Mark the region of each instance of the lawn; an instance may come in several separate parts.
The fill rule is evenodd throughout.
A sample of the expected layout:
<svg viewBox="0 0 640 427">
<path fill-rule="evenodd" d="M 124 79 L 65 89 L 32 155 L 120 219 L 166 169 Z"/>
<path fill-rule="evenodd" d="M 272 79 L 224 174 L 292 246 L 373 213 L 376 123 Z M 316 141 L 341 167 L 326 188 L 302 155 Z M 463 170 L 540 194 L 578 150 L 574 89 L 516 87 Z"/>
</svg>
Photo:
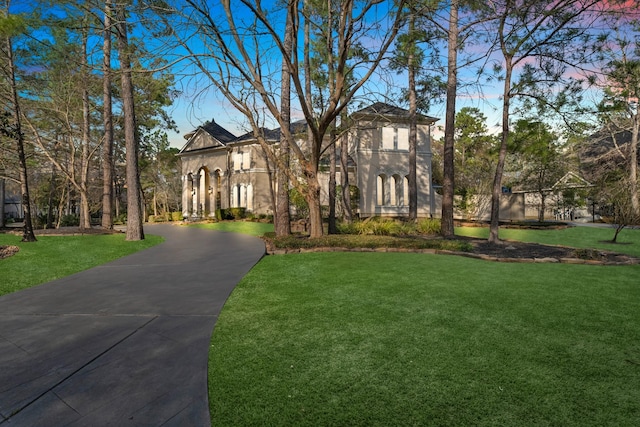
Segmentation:
<svg viewBox="0 0 640 427">
<path fill-rule="evenodd" d="M 309 253 L 266 257 L 242 280 L 226 304 L 214 332 L 210 360 L 209 393 L 212 425 L 367 425 L 482 425 L 636 426 L 640 415 L 640 266 L 607 266 L 497 263 L 454 256 L 404 253 Z M 579 246 L 582 239 L 600 241 L 599 231 L 580 232 L 565 230 L 526 233 L 532 241 L 548 242 L 558 232 L 557 242 Z M 629 233 L 634 244 L 615 246 L 616 251 L 637 252 L 637 234 Z M 505 239 L 511 231 L 501 230 Z"/>
<path fill-rule="evenodd" d="M 53 280 L 90 268 L 155 245 L 162 242 L 163 238 L 159 236 L 146 235 L 144 240 L 132 242 L 125 241 L 125 234 L 66 236 L 38 236 L 37 242 L 26 243 L 20 242 L 21 236 L 9 234 L 0 234 L 0 245 L 13 245 L 21 248 L 18 253 L 8 258 L 0 260 L 0 295 L 6 294 Z"/>
</svg>

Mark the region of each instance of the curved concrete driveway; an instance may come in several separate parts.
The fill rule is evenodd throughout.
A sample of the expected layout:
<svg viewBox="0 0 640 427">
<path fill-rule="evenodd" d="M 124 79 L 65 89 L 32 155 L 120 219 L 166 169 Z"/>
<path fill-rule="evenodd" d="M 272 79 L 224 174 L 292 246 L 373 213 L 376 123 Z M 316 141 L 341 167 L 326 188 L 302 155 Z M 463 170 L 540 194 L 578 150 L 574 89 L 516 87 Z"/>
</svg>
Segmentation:
<svg viewBox="0 0 640 427">
<path fill-rule="evenodd" d="M 235 285 L 265 253 L 263 242 L 251 236 L 167 225 L 153 225 L 145 228 L 145 233 L 163 235 L 167 241 L 152 248 L 77 274 L 0 298 L 0 426 L 204 426 L 210 424 L 207 395 L 207 362 L 210 337 L 219 312 Z"/>
</svg>

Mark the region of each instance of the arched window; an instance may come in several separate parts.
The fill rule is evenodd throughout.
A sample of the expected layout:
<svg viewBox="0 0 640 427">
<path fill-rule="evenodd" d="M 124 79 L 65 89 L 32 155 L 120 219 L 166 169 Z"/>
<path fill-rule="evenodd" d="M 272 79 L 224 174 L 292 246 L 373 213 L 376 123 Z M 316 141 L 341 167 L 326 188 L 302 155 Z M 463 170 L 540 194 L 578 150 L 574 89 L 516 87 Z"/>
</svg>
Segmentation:
<svg viewBox="0 0 640 427">
<path fill-rule="evenodd" d="M 389 205 L 394 206 L 398 205 L 397 204 L 398 196 L 396 184 L 396 176 L 394 175 L 390 177 L 389 188 Z"/>
<path fill-rule="evenodd" d="M 214 205 L 215 209 L 221 209 L 221 188 L 222 190 L 221 174 L 220 170 L 216 170 L 214 173 L 213 178 L 213 187 L 212 189 L 215 200 Z"/>
<path fill-rule="evenodd" d="M 399 175 L 395 174 L 392 178 L 391 187 L 392 185 L 391 192 L 391 205 L 396 206 L 402 206 L 404 197 L 403 188 L 403 178 Z"/>
<path fill-rule="evenodd" d="M 403 180 L 404 181 L 403 190 L 403 203 L 404 207 L 409 205 L 409 177 L 405 176 Z"/>
<path fill-rule="evenodd" d="M 385 174 L 380 174 L 377 178 L 377 205 L 384 206 L 387 202 L 388 195 L 386 190 L 387 184 L 387 178 Z"/>
<path fill-rule="evenodd" d="M 240 191 L 238 207 L 245 207 L 246 209 L 247 203 L 247 195 L 246 186 L 244 185 L 240 185 Z"/>
<path fill-rule="evenodd" d="M 252 210 L 254 209 L 253 202 L 254 204 L 253 186 L 252 184 L 248 184 L 246 192 L 247 192 L 247 202 L 246 206 L 248 210 Z"/>
</svg>

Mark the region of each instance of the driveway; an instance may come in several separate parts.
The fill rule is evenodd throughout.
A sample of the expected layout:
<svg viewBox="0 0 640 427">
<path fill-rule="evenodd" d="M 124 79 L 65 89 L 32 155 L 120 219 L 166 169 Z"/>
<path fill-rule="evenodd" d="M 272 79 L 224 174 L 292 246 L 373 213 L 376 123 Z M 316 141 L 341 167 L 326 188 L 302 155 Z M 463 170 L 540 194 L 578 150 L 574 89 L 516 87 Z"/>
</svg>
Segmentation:
<svg viewBox="0 0 640 427">
<path fill-rule="evenodd" d="M 0 297 L 0 426 L 210 426 L 207 393 L 207 360 L 211 334 L 221 308 L 234 287 L 266 252 L 261 239 L 244 235 L 168 225 L 145 226 L 145 233 L 163 235 L 166 240 L 162 244 L 86 271 L 32 288 Z"/>
</svg>

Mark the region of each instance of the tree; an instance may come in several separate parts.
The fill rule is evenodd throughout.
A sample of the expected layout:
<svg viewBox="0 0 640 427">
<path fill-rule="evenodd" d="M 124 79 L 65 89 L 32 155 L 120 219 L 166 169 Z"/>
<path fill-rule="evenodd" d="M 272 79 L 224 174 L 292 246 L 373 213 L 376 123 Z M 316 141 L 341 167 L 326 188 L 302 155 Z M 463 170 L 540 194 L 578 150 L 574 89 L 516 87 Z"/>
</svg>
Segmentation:
<svg viewBox="0 0 640 427">
<path fill-rule="evenodd" d="M 191 60 L 210 81 L 246 118 L 254 132 L 274 163 L 286 171 L 292 184 L 304 194 L 310 209 L 310 235 L 314 238 L 323 234 L 318 175 L 321 155 L 325 147 L 324 140 L 335 119 L 362 88 L 381 62 L 399 29 L 403 0 L 399 4 L 400 8 L 390 2 L 341 0 L 327 3 L 310 1 L 303 4 L 296 0 L 289 1 L 286 8 L 277 5 L 267 11 L 259 1 L 242 0 L 238 2 L 222 1 L 220 8 L 212 10 L 206 1 L 188 0 L 189 10 L 182 10 L 186 27 L 177 28 L 174 19 L 168 29 L 190 56 Z M 312 66 L 300 57 L 311 45 L 306 43 L 301 52 L 299 48 L 300 31 L 306 26 L 321 33 L 327 26 L 325 19 L 329 11 L 322 10 L 328 6 L 335 20 L 330 36 L 323 40 L 332 42 L 319 54 L 328 56 L 332 68 L 330 89 L 321 105 L 315 104 L 309 90 L 312 78 Z M 308 142 L 294 140 L 283 117 L 275 94 L 281 92 L 272 84 L 282 80 L 273 77 L 271 55 L 275 56 L 280 64 L 285 63 L 290 72 L 296 101 L 308 125 Z M 284 136 L 293 142 L 290 147 L 297 164 L 288 168 L 279 161 L 271 146 L 258 136 L 263 118 L 259 112 L 265 112 L 279 127 Z M 296 11 L 294 45 L 290 55 L 282 40 L 281 23 L 286 10 Z M 376 43 L 360 56 L 367 59 L 352 60 L 351 52 L 353 48 L 364 49 L 358 42 L 363 37 L 368 37 Z M 196 30 L 206 43 L 189 45 L 187 32 Z M 353 76 L 354 84 L 348 84 L 349 76 Z M 383 25 L 386 31 L 381 36 L 379 31 Z M 222 12 L 223 18 L 218 18 L 218 12 Z"/>
<path fill-rule="evenodd" d="M 103 174 L 102 215 L 101 224 L 104 229 L 113 229 L 113 209 L 114 205 L 113 192 L 113 179 L 114 170 L 113 161 L 114 139 L 112 100 L 111 56 L 112 48 L 112 13 L 113 9 L 111 0 L 105 0 L 104 5 L 103 36 L 103 118 L 104 135 L 102 164 Z"/>
<path fill-rule="evenodd" d="M 608 86 L 605 90 L 604 98 L 600 105 L 601 115 L 606 124 L 616 129 L 611 135 L 618 148 L 623 145 L 616 141 L 622 130 L 629 130 L 630 138 L 624 153 L 621 149 L 620 153 L 626 161 L 628 176 L 627 180 L 631 205 L 636 214 L 640 215 L 640 200 L 638 192 L 638 142 L 640 130 L 640 120 L 638 108 L 638 103 L 640 99 L 640 58 L 631 57 L 623 50 L 631 43 L 625 40 L 618 44 L 622 46 L 622 54 L 620 59 L 610 61 L 605 71 L 606 79 Z"/>
<path fill-rule="evenodd" d="M 0 37 L 2 37 L 3 47 L 1 54 L 4 58 L 3 77 L 7 84 L 7 94 L 3 94 L 12 123 L 2 126 L 1 130 L 4 135 L 15 140 L 19 163 L 19 173 L 21 186 L 22 202 L 24 214 L 23 242 L 33 242 L 37 240 L 34 233 L 32 221 L 31 204 L 29 191 L 27 165 L 24 145 L 24 136 L 22 128 L 22 115 L 20 107 L 20 99 L 18 94 L 12 37 L 24 30 L 24 21 L 20 18 L 9 14 L 9 1 L 7 0 L 0 21 Z"/>
<path fill-rule="evenodd" d="M 277 236 L 285 236 L 291 234 L 289 190 L 289 178 L 286 171 L 290 166 L 290 151 L 289 147 L 292 142 L 286 137 L 291 135 L 280 131 L 280 147 L 281 167 L 277 167 L 277 193 L 275 207 L 274 227 Z M 289 69 L 285 61 L 282 61 L 281 68 L 282 81 L 280 101 L 281 105 L 282 122 L 286 128 L 291 128 L 291 78 Z M 290 3 L 287 8 L 286 15 L 286 22 L 284 30 L 284 49 L 290 57 L 293 48 L 294 26 L 294 17 L 297 11 L 291 7 L 296 3 Z"/>
<path fill-rule="evenodd" d="M 521 119 L 517 121 L 511 136 L 511 141 L 514 151 L 519 154 L 521 160 L 518 164 L 519 175 L 518 182 L 527 189 L 534 190 L 540 201 L 540 207 L 538 213 L 538 221 L 544 221 L 546 208 L 546 202 L 552 188 L 567 171 L 563 157 L 562 148 L 558 138 L 545 123 L 534 120 Z"/>
<path fill-rule="evenodd" d="M 442 161 L 443 162 L 441 232 L 444 237 L 450 238 L 454 236 L 454 225 L 453 221 L 454 207 L 455 177 L 455 129 L 456 101 L 461 83 L 459 76 L 459 70 L 465 68 L 470 69 L 473 64 L 481 63 L 479 70 L 474 75 L 481 76 L 484 72 L 484 64 L 489 58 L 485 53 L 479 54 L 470 49 L 463 59 L 459 58 L 459 53 L 464 51 L 463 47 L 472 45 L 482 38 L 480 24 L 495 19 L 491 14 L 484 13 L 486 7 L 481 3 L 473 1 L 453 0 L 449 2 L 439 2 L 439 8 L 426 8 L 426 16 L 435 32 L 431 38 L 435 41 L 439 39 L 446 43 L 447 59 L 446 70 L 447 78 L 445 83 L 436 78 L 432 83 L 424 86 L 432 92 L 437 93 L 443 84 L 446 95 L 444 139 Z"/>
<path fill-rule="evenodd" d="M 447 59 L 448 57 L 447 72 L 446 111 L 445 116 L 445 132 L 443 152 L 443 191 L 441 225 L 441 234 L 445 237 L 454 237 L 453 211 L 454 179 L 455 175 L 454 164 L 454 141 L 457 86 L 458 62 L 457 55 L 459 47 L 458 42 L 459 29 L 458 20 L 459 3 L 458 0 L 452 0 L 450 6 L 450 13 L 449 17 Z"/>
<path fill-rule="evenodd" d="M 621 176 L 619 180 L 607 181 L 604 186 L 600 188 L 600 193 L 601 203 L 608 207 L 612 216 L 609 220 L 614 224 L 615 232 L 611 242 L 616 243 L 619 233 L 626 227 L 630 225 L 640 224 L 640 216 L 635 209 L 632 200 L 629 196 L 629 190 L 630 183 L 627 176 Z"/>
<path fill-rule="evenodd" d="M 479 205 L 481 200 L 479 196 L 488 194 L 491 187 L 491 178 L 495 163 L 495 136 L 490 135 L 486 123 L 486 116 L 476 107 L 464 107 L 456 115 L 455 121 L 456 127 L 454 136 L 456 149 L 454 154 L 455 176 L 456 187 L 455 192 L 461 199 L 457 207 L 469 216 L 478 216 L 485 208 L 484 204 Z"/>
<path fill-rule="evenodd" d="M 566 101 L 566 91 L 558 91 L 570 65 L 578 66 L 585 59 L 583 50 L 569 48 L 572 43 L 585 43 L 584 36 L 589 28 L 587 15 L 598 2 L 597 0 L 567 0 L 553 1 L 525 0 L 501 0 L 488 4 L 490 14 L 497 17 L 496 44 L 500 57 L 500 61 L 495 68 L 503 82 L 502 99 L 502 132 L 501 141 L 492 189 L 491 217 L 489 243 L 499 243 L 499 213 L 502 181 L 509 140 L 511 106 L 513 98 L 522 97 L 535 98 L 539 107 L 550 107 L 558 109 L 558 105 L 553 105 L 555 101 L 559 103 Z M 571 92 L 574 88 L 570 79 L 566 86 Z M 517 78 L 518 67 L 522 67 L 519 82 Z"/>
<path fill-rule="evenodd" d="M 138 132 L 135 112 L 134 95 L 134 88 L 132 76 L 130 51 L 125 7 L 121 4 L 116 6 L 116 37 L 118 41 L 118 50 L 120 66 L 125 141 L 126 145 L 126 171 L 127 193 L 127 217 L 126 240 L 135 241 L 144 239 L 142 202 L 142 192 L 140 181 L 138 162 L 139 148 Z"/>
</svg>

